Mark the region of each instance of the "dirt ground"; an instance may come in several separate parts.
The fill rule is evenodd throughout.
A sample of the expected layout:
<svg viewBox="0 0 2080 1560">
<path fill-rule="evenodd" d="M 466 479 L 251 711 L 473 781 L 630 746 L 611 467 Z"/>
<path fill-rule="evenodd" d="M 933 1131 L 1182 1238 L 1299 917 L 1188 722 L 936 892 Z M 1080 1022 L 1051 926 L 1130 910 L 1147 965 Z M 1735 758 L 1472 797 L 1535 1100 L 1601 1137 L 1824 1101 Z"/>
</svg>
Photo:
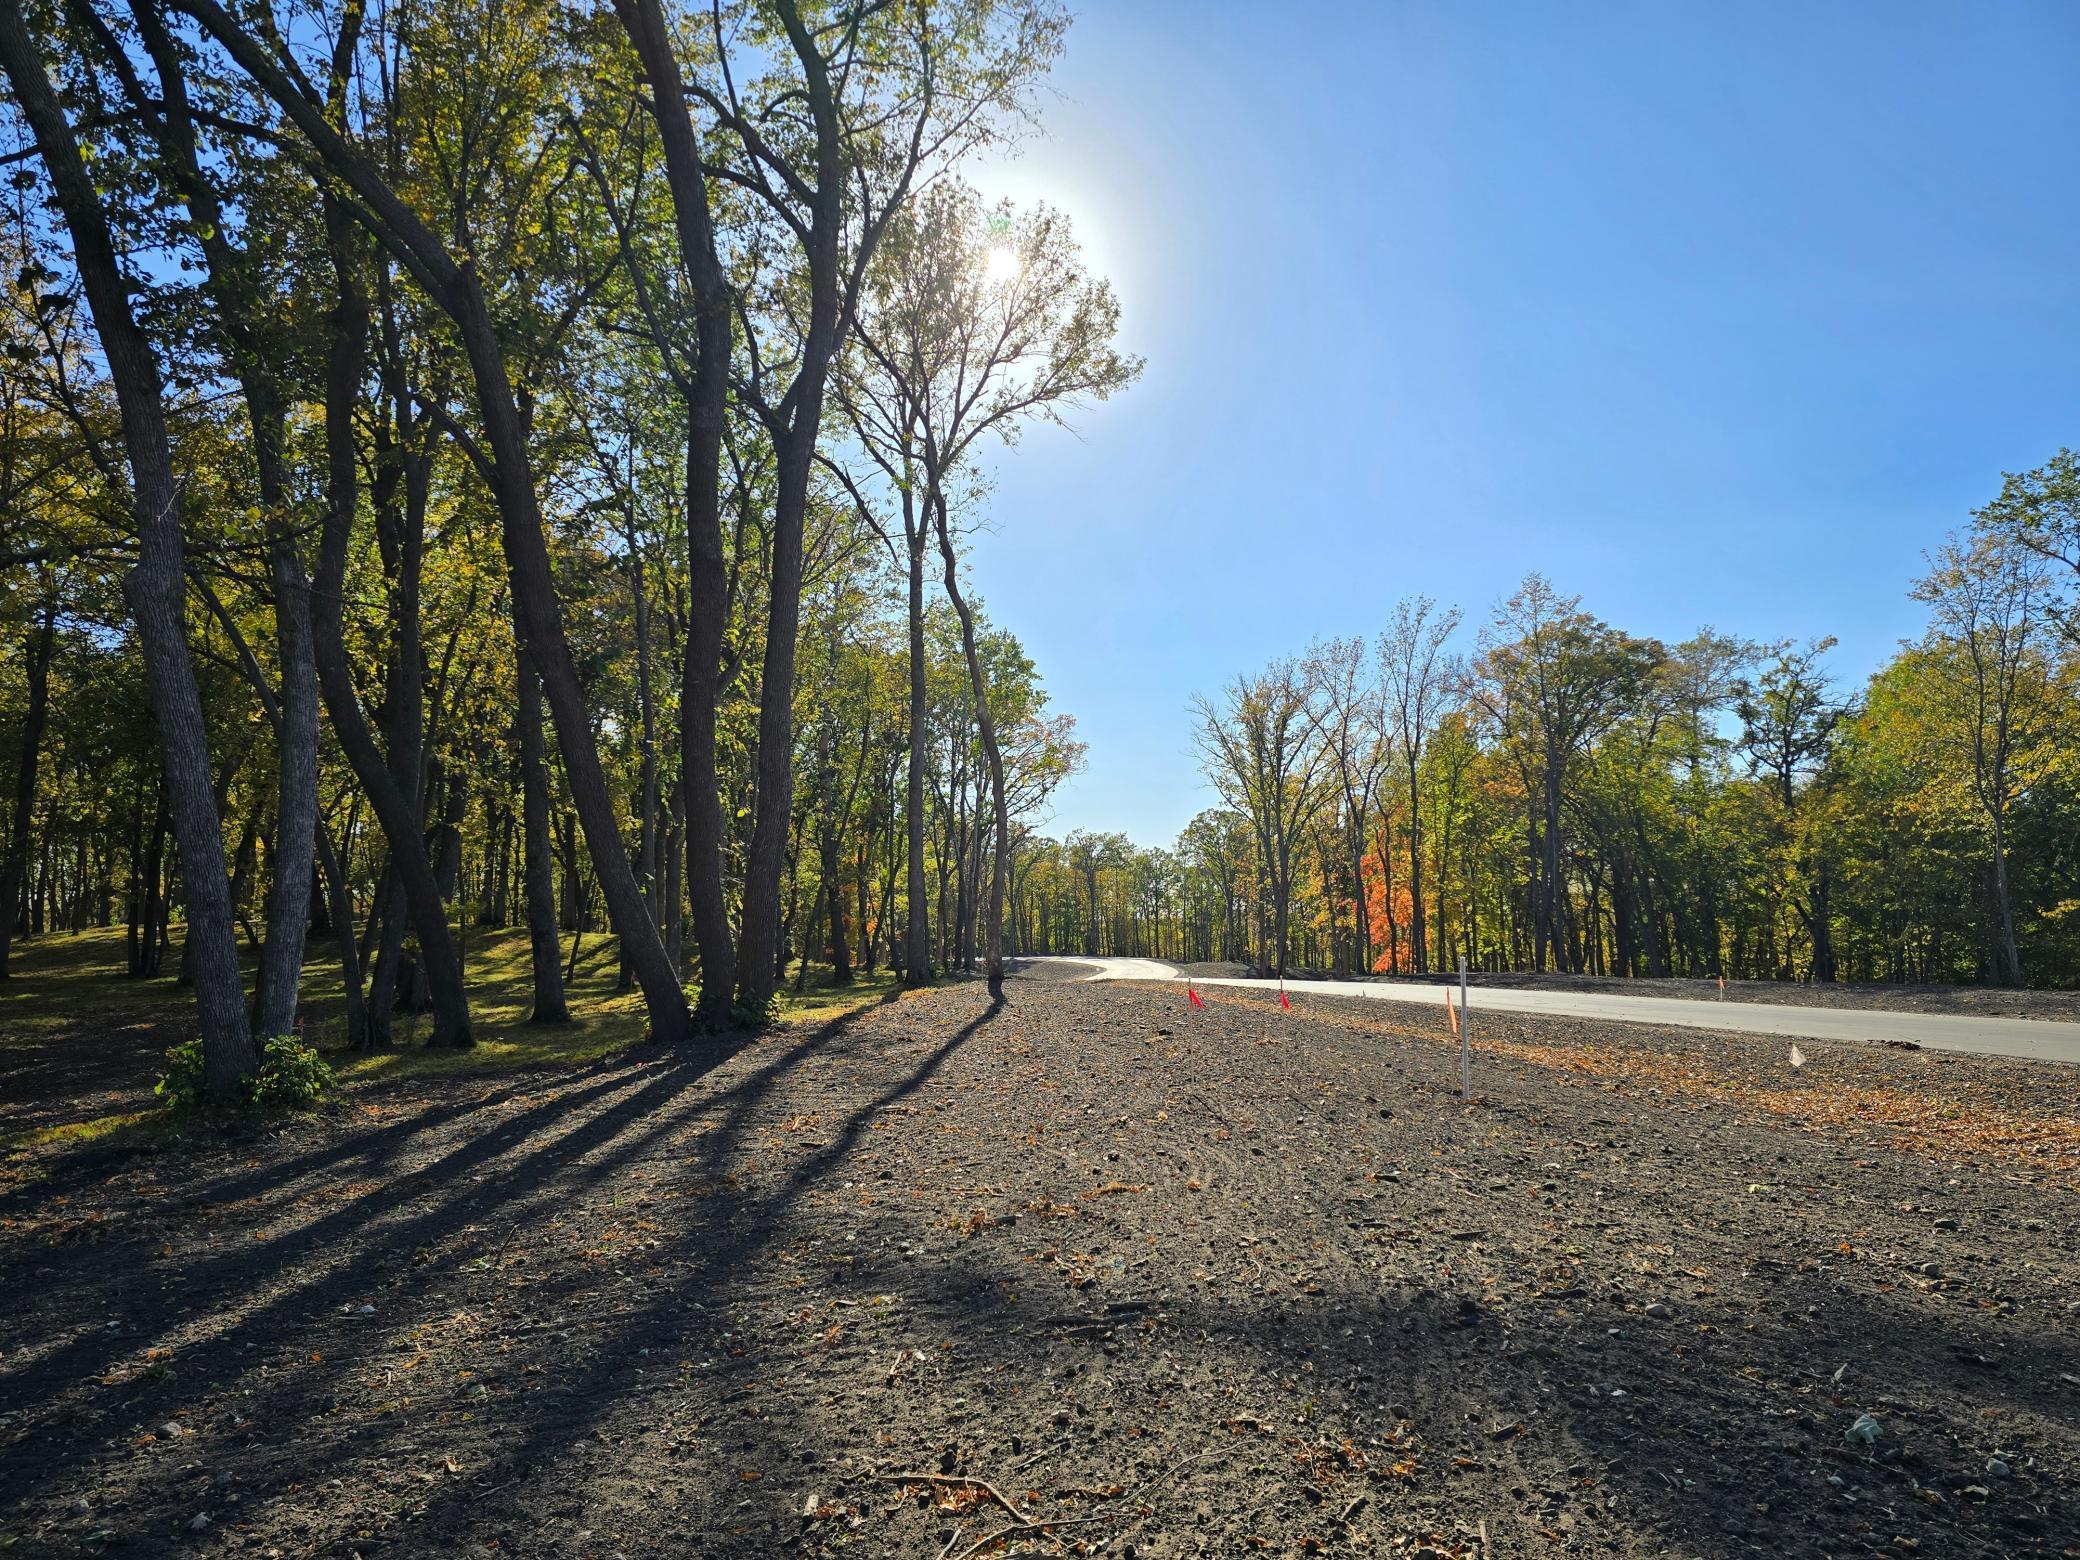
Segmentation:
<svg viewBox="0 0 2080 1560">
<path fill-rule="evenodd" d="M 1015 981 L 999 1010 L 975 987 L 931 991 L 702 1061 L 638 1050 L 577 1073 L 367 1084 L 321 1119 L 141 1151 L 98 1145 L 18 1161 L 0 1204 L 0 1543 L 17 1555 L 971 1556 L 1011 1549 L 1130 1556 L 1283 1555 L 2080 1556 L 2080 1133 L 2071 1068 L 1806 1041 L 1802 1072 L 1774 1041 L 1485 1015 L 1471 1105 L 1457 1100 L 1459 1053 L 1448 1037 L 1341 1002 L 1216 991 L 1193 1013 L 1176 987 Z M 1879 1426 L 1874 1446 L 1844 1441 L 1861 1413 Z"/>
</svg>

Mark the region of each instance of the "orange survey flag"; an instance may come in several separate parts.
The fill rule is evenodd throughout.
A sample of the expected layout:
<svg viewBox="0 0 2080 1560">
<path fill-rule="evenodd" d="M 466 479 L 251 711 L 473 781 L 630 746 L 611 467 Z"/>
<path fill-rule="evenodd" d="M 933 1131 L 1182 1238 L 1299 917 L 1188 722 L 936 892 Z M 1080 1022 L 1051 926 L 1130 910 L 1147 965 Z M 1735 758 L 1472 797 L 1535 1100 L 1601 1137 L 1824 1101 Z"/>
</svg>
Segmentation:
<svg viewBox="0 0 2080 1560">
<path fill-rule="evenodd" d="M 1456 1010 L 1453 1003 L 1450 987 L 1448 985 L 1445 989 L 1445 1004 L 1452 1034 L 1456 1036 L 1459 1032 L 1459 1022 Z"/>
<path fill-rule="evenodd" d="M 1198 1009 L 1205 1009 L 1205 1004 L 1194 989 L 1188 985 L 1188 998 L 1190 1007 Z"/>
<path fill-rule="evenodd" d="M 1285 990 L 1282 986 L 1279 993 L 1281 1008 L 1291 1011 L 1291 1005 Z"/>
</svg>

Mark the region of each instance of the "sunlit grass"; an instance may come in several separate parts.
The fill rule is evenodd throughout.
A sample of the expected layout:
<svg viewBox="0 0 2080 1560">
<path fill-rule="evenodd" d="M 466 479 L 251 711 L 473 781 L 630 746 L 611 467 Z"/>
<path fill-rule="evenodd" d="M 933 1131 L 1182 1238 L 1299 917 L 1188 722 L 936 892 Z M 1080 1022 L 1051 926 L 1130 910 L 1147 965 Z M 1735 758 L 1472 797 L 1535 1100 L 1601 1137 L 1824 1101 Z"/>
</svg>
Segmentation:
<svg viewBox="0 0 2080 1560">
<path fill-rule="evenodd" d="M 0 1154 L 48 1148 L 85 1146 L 121 1135 L 129 1136 L 163 1119 L 166 1112 L 155 1109 L 111 1113 L 85 1121 L 50 1125 L 9 1134 L 0 1134 Z"/>
<path fill-rule="evenodd" d="M 10 958 L 11 978 L 0 983 L 0 1048 L 32 1041 L 77 1026 L 82 1020 L 104 1016 L 133 1019 L 147 1025 L 157 1021 L 151 1013 L 136 1013 L 170 992 L 180 998 L 171 981 L 132 981 L 124 974 L 128 956 L 122 927 L 14 942 Z M 335 972 L 332 987 L 335 995 L 339 988 Z M 177 963 L 177 951 L 168 957 Z"/>
<path fill-rule="evenodd" d="M 303 989 L 303 1038 L 324 1053 L 346 1083 L 408 1077 L 581 1067 L 645 1041 L 646 1025 L 640 991 L 620 989 L 617 939 L 600 933 L 580 938 L 574 971 L 568 934 L 561 944 L 571 1022 L 559 1025 L 531 1025 L 532 981 L 529 943 L 523 930 L 467 928 L 462 951 L 477 1046 L 465 1051 L 425 1049 L 431 1018 L 402 1012 L 393 1016 L 390 1049 L 360 1053 L 347 1049 L 337 945 L 328 939 L 309 945 Z M 97 1027 L 108 1033 L 187 1027 L 192 1021 L 192 994 L 177 984 L 181 932 L 177 926 L 162 976 L 146 981 L 126 977 L 126 943 L 121 927 L 43 938 L 16 947 L 13 979 L 0 985 L 0 1049 L 45 1041 L 67 1031 L 78 1032 L 79 1043 L 92 1044 Z M 881 970 L 841 986 L 830 982 L 828 970 L 812 969 L 809 983 L 797 994 L 791 973 L 780 994 L 779 1021 L 784 1024 L 823 1023 L 890 998 L 898 990 L 892 974 Z M 98 1123 L 88 1122 L 42 1132 L 83 1134 Z M 28 1132 L 3 1145 L 17 1148 L 38 1134 Z M 113 1131 L 124 1117 L 99 1117 Z"/>
</svg>

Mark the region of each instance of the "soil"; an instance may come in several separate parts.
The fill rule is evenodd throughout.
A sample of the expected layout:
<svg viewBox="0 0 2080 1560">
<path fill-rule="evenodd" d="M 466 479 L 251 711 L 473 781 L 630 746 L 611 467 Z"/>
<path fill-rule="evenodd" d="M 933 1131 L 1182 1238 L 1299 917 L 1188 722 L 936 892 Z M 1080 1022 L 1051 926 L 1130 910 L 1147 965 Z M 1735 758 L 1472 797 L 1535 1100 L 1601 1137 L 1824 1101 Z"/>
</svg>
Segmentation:
<svg viewBox="0 0 2080 1560">
<path fill-rule="evenodd" d="M 2080 1547 L 2080 1142 L 2069 1068 L 1802 1040 L 1802 1071 L 1771 1040 L 1484 1014 L 1469 1104 L 1450 1037 L 1341 1001 L 1212 990 L 1196 1012 L 1174 986 L 1014 981 L 1001 1009 L 974 986 L 930 991 L 705 1060 L 640 1051 L 577 1074 L 364 1085 L 323 1118 L 148 1151 L 79 1148 L 18 1164 L 0 1199 L 1 1544 L 12 1554 L 966 1556 L 997 1541 L 1044 1553 L 1193 1554 L 2074 1556 Z M 1881 1427 L 1874 1446 L 1843 1439 L 1861 1413 Z"/>
</svg>

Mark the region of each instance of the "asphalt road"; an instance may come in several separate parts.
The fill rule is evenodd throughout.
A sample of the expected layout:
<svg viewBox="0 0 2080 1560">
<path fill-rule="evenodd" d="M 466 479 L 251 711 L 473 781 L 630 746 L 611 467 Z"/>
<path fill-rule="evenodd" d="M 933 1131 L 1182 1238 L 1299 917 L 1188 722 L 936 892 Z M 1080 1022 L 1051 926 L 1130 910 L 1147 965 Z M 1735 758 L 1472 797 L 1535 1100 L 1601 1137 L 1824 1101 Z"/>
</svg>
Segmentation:
<svg viewBox="0 0 2080 1560">
<path fill-rule="evenodd" d="M 1931 1049 L 2080 1064 L 2080 1023 L 2014 1018 L 1698 1000 L 1636 995 L 1483 988 L 1474 980 L 1469 1004 L 1477 1022 L 1481 1009 L 1693 1028 L 1780 1037 L 1875 1042 L 1900 1039 Z M 1181 981 L 1185 976 L 1173 965 L 1152 959 L 1036 957 L 1014 961 L 1027 975 L 1059 979 Z M 1438 986 L 1357 981 L 1289 980 L 1288 993 L 1441 1007 L 1444 993 Z M 1277 988 L 1276 980 L 1196 976 L 1196 985 Z"/>
</svg>

